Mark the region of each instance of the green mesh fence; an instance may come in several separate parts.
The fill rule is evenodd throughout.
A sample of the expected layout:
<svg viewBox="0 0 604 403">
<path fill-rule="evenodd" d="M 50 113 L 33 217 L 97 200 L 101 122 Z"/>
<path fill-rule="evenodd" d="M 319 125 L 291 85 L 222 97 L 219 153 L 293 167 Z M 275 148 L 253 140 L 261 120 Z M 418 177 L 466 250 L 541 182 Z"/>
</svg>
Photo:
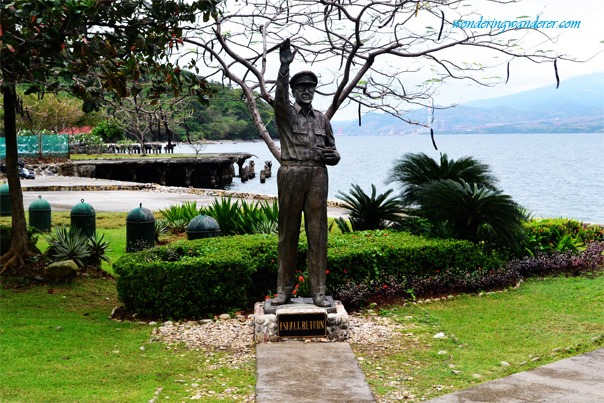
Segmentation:
<svg viewBox="0 0 604 403">
<path fill-rule="evenodd" d="M 19 157 L 36 157 L 40 156 L 45 157 L 60 157 L 67 158 L 69 154 L 69 150 L 68 135 L 62 135 L 23 136 L 17 136 L 17 145 Z M 6 150 L 5 139 L 3 136 L 0 140 L 0 158 L 6 158 Z M 41 146 L 41 154 L 40 151 L 40 144 Z"/>
</svg>

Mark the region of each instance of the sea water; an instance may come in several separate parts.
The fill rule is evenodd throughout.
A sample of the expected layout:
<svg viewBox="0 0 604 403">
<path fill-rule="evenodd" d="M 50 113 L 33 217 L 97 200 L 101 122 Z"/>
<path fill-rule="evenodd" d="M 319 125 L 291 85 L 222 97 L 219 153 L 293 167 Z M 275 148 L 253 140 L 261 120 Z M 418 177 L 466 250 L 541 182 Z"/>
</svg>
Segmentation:
<svg viewBox="0 0 604 403">
<path fill-rule="evenodd" d="M 336 145 L 341 155 L 341 161 L 337 166 L 329 167 L 329 199 L 337 200 L 339 192 L 348 193 L 352 184 L 357 184 L 367 193 L 371 193 L 371 184 L 375 185 L 379 194 L 393 188 L 393 194 L 401 190 L 396 183 L 385 184 L 389 172 L 397 160 L 407 153 L 425 153 L 436 159 L 440 159 L 440 153 L 446 153 L 449 158 L 457 159 L 466 156 L 471 156 L 490 166 L 494 175 L 499 181 L 499 188 L 532 213 L 534 217 L 566 217 L 588 222 L 604 224 L 604 133 L 590 134 L 543 134 L 435 135 L 435 142 L 439 150 L 435 150 L 430 137 L 425 135 L 393 136 L 336 136 Z M 277 195 L 276 175 L 279 165 L 263 141 L 245 142 L 224 141 L 207 145 L 203 153 L 230 152 L 246 152 L 254 155 L 257 178 L 243 183 L 236 177 L 229 189 L 244 192 Z M 263 168 L 265 161 L 272 161 L 273 175 L 263 185 L 259 180 L 259 171 Z M 181 143 L 174 152 L 189 153 L 193 151 Z"/>
</svg>

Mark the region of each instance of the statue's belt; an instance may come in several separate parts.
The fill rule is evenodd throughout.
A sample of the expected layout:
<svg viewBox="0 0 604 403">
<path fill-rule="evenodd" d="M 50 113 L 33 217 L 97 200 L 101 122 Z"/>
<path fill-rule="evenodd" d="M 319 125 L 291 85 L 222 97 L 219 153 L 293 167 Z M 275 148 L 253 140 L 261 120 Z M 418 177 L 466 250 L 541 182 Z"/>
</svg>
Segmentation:
<svg viewBox="0 0 604 403">
<path fill-rule="evenodd" d="M 283 160 L 285 161 L 281 161 L 281 166 L 309 166 L 324 167 L 325 165 L 324 163 L 316 161 L 308 160 Z"/>
</svg>

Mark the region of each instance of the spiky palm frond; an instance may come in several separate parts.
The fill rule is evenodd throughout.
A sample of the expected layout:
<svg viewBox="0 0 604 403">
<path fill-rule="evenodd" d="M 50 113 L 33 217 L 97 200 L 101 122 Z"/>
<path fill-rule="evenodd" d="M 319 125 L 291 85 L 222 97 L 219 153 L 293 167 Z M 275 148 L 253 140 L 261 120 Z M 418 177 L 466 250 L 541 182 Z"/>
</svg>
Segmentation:
<svg viewBox="0 0 604 403">
<path fill-rule="evenodd" d="M 372 183 L 372 189 L 371 196 L 367 195 L 358 185 L 353 184 L 349 194 L 340 193 L 336 196 L 345 203 L 344 207 L 351 211 L 349 217 L 352 230 L 356 231 L 387 228 L 391 223 L 399 221 L 401 210 L 399 200 L 395 197 L 389 197 L 394 189 L 390 189 L 384 193 L 377 195 L 376 187 Z"/>
<path fill-rule="evenodd" d="M 475 183 L 482 187 L 496 189 L 497 179 L 491 174 L 490 167 L 471 157 L 463 157 L 459 159 L 449 159 L 446 153 L 441 154 L 439 162 L 424 153 L 408 153 L 398 160 L 388 174 L 387 183 L 398 182 L 402 187 L 402 199 L 405 204 L 410 205 L 417 203 L 417 193 L 425 185 L 433 181 L 450 179 L 455 181 L 462 180 L 468 183 Z"/>
<path fill-rule="evenodd" d="M 105 240 L 104 235 L 96 233 L 87 239 L 87 245 L 90 252 L 90 256 L 88 260 L 93 267 L 100 268 L 101 260 L 111 264 L 111 261 L 107 253 L 111 249 L 109 248 L 110 244 L 109 241 Z"/>
<path fill-rule="evenodd" d="M 454 237 L 475 242 L 493 239 L 511 246 L 516 246 L 522 233 L 522 223 L 523 215 L 519 206 L 513 201 L 511 197 L 502 193 L 502 191 L 480 186 L 475 183 L 471 185 L 464 181 L 443 180 L 432 182 L 422 187 L 417 194 L 417 199 L 422 213 L 432 221 L 444 223 Z"/>
<path fill-rule="evenodd" d="M 353 231 L 349 224 L 349 221 L 345 219 L 342 217 L 338 217 L 332 222 L 332 226 L 335 223 L 340 231 L 343 233 L 349 233 Z M 331 228 L 330 226 L 330 230 L 331 232 Z"/>
</svg>

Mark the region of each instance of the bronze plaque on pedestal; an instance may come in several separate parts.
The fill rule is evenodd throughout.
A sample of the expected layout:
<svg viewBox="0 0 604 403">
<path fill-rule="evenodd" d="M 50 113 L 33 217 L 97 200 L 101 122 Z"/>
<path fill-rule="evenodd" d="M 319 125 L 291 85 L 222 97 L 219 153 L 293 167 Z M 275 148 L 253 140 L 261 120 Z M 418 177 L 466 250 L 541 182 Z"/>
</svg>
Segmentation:
<svg viewBox="0 0 604 403">
<path fill-rule="evenodd" d="M 278 337 L 325 337 L 327 330 L 327 317 L 326 313 L 277 313 L 277 321 Z"/>
</svg>

